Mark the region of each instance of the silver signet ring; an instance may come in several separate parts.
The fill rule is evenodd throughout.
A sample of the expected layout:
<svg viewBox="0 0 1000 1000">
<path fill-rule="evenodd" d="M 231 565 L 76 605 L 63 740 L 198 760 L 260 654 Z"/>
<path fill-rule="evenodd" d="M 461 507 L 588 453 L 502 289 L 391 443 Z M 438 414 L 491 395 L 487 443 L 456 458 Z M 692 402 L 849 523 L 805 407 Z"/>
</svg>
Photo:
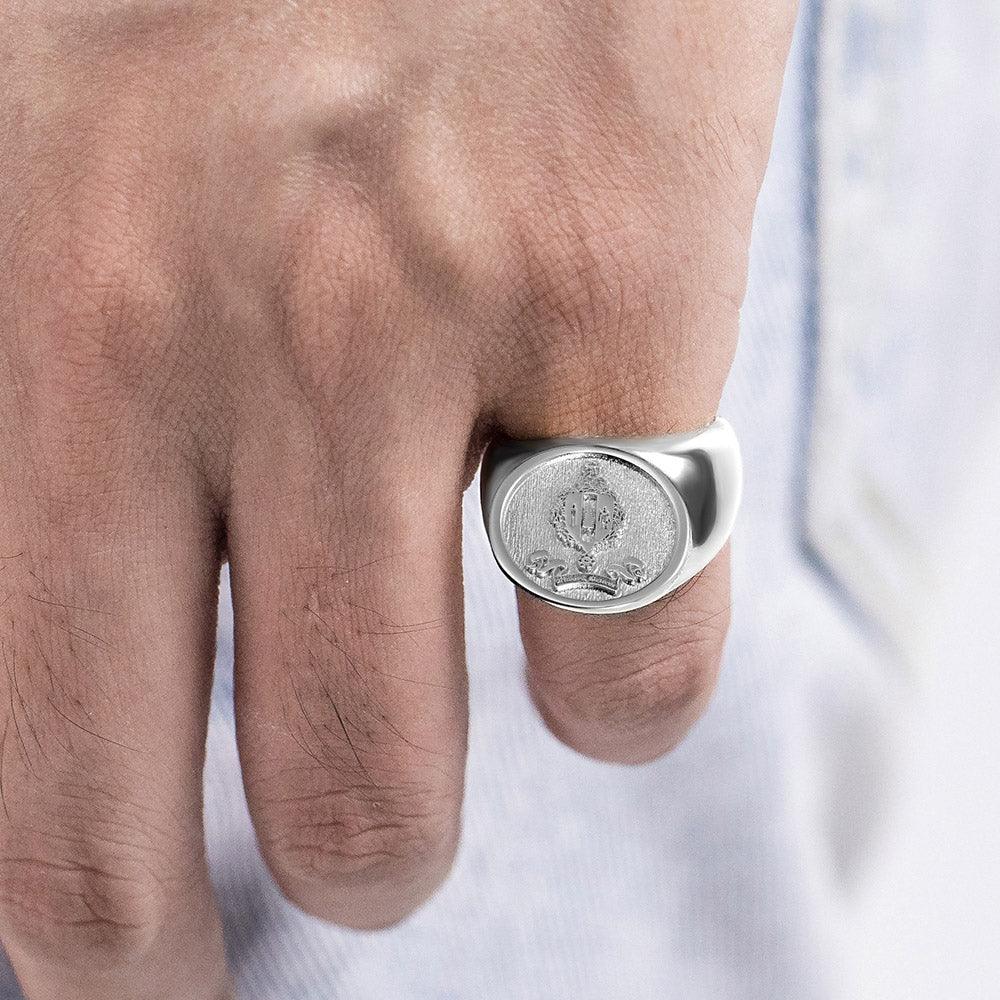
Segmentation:
<svg viewBox="0 0 1000 1000">
<path fill-rule="evenodd" d="M 638 609 L 665 597 L 695 576 L 719 553 L 732 531 L 742 492 L 742 463 L 736 434 L 726 420 L 719 419 L 703 430 L 659 437 L 626 439 L 566 438 L 523 441 L 504 439 L 491 445 L 482 459 L 481 496 L 487 534 L 499 566 L 516 585 L 548 603 L 580 613 L 613 614 Z"/>
</svg>

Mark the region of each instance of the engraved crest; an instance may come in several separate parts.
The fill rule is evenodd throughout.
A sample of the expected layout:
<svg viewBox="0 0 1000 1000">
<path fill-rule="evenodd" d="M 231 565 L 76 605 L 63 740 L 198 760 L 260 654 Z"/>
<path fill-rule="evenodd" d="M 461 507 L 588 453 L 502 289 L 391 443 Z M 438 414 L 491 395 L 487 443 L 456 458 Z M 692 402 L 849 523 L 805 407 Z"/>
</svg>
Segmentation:
<svg viewBox="0 0 1000 1000">
<path fill-rule="evenodd" d="M 550 518 L 559 539 L 568 547 L 573 548 L 587 556 L 604 548 L 610 547 L 619 534 L 624 523 L 624 511 L 617 497 L 601 474 L 598 461 L 589 460 L 584 463 L 582 476 L 574 486 L 561 494 Z"/>
<path fill-rule="evenodd" d="M 568 549 L 576 553 L 574 566 L 570 557 L 561 559 L 544 550 L 536 550 L 528 556 L 525 570 L 534 577 L 547 583 L 557 592 L 583 588 L 595 589 L 611 596 L 617 596 L 624 585 L 638 586 L 646 582 L 647 574 L 643 561 L 634 556 L 610 563 L 603 570 L 599 569 L 599 553 L 614 549 L 626 522 L 626 513 L 617 496 L 601 473 L 599 461 L 589 458 L 584 463 L 579 480 L 558 496 L 549 518 L 557 538 Z"/>
</svg>

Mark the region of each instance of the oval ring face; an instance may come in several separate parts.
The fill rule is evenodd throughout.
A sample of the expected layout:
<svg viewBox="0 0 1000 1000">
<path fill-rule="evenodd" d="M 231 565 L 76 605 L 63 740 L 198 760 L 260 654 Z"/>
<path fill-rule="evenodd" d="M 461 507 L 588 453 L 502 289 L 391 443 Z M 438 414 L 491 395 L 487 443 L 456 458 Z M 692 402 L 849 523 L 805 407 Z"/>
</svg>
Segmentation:
<svg viewBox="0 0 1000 1000">
<path fill-rule="evenodd" d="M 673 485 L 636 457 L 612 450 L 569 448 L 540 454 L 517 468 L 497 495 L 491 534 L 498 561 L 515 583 L 552 603 L 594 613 L 610 613 L 640 607 L 664 595 L 685 559 L 689 535 L 686 511 Z"/>
</svg>

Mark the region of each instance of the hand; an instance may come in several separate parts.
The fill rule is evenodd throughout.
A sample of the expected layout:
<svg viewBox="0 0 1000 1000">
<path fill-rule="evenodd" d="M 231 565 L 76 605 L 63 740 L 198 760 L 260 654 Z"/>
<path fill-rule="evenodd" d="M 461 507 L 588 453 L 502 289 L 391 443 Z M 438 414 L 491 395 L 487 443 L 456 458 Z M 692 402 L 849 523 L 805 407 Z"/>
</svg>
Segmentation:
<svg viewBox="0 0 1000 1000">
<path fill-rule="evenodd" d="M 219 927 L 202 854 L 201 783 L 219 560 L 229 553 L 235 606 L 238 734 L 246 788 L 262 850 L 285 893 L 308 911 L 352 926 L 377 927 L 400 919 L 430 893 L 446 872 L 458 835 L 467 713 L 463 649 L 460 502 L 488 436 L 633 435 L 697 428 L 713 418 L 734 349 L 754 200 L 764 167 L 793 14 L 791 0 L 678 0 L 336 3 L 9 0 L 0 11 L 0 649 L 4 666 L 0 755 L 0 933 L 30 1000 L 199 999 L 228 995 Z M 532 694 L 554 733 L 580 751 L 608 761 L 645 762 L 674 746 L 707 701 L 727 626 L 728 572 L 724 557 L 663 605 L 618 618 L 580 618 L 522 598 L 520 612 Z"/>
</svg>

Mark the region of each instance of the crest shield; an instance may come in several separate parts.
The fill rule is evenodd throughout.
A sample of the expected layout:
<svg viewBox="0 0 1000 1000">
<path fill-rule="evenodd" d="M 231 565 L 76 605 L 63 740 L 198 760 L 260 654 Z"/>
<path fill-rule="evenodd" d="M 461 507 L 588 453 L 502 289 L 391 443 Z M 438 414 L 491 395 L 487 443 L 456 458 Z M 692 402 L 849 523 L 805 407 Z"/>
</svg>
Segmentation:
<svg viewBox="0 0 1000 1000">
<path fill-rule="evenodd" d="M 615 511 L 617 504 L 616 499 L 610 491 L 602 491 L 583 489 L 577 489 L 567 492 L 562 498 L 562 522 L 568 535 L 575 541 L 578 548 L 585 553 L 589 553 L 609 539 L 615 530 Z"/>
<path fill-rule="evenodd" d="M 603 593 L 613 597 L 618 595 L 624 586 L 638 586 L 646 581 L 646 568 L 641 559 L 630 557 L 601 566 L 598 554 L 618 547 L 620 537 L 625 525 L 625 511 L 617 495 L 601 472 L 601 463 L 591 459 L 584 461 L 577 481 L 558 494 L 549 519 L 558 539 L 567 548 L 576 552 L 577 556 L 572 560 L 554 555 L 544 548 L 531 552 L 524 569 L 535 578 L 546 581 L 556 593 L 571 592 L 586 589 Z"/>
</svg>

